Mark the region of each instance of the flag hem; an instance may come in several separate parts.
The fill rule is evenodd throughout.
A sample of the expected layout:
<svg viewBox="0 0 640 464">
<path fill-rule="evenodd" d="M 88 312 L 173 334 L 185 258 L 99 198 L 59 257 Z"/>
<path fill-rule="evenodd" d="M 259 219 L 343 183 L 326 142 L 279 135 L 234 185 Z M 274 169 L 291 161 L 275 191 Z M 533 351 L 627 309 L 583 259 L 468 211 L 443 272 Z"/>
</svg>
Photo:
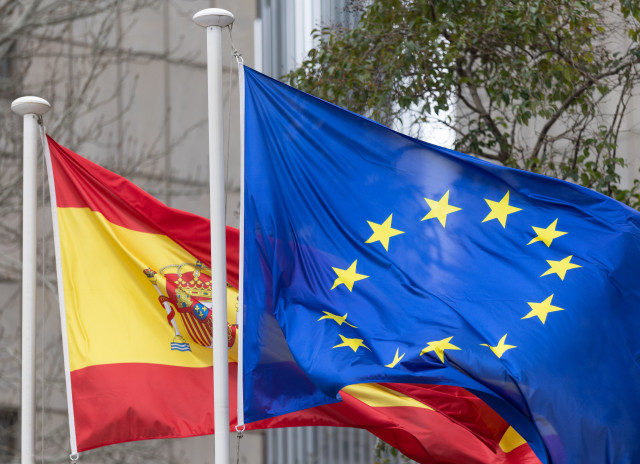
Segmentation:
<svg viewBox="0 0 640 464">
<path fill-rule="evenodd" d="M 52 224 L 56 265 L 56 271 L 60 317 L 61 323 L 61 330 L 65 376 L 65 386 L 66 392 L 68 413 L 70 437 L 71 456 L 78 456 L 77 441 L 75 426 L 75 421 L 71 383 L 70 363 L 68 343 L 63 279 L 62 274 L 61 250 L 57 210 L 57 204 L 55 188 L 55 181 L 53 173 L 51 157 L 49 147 L 49 138 L 43 126 L 42 131 L 42 141 L 49 183 L 51 212 L 52 216 Z"/>
</svg>

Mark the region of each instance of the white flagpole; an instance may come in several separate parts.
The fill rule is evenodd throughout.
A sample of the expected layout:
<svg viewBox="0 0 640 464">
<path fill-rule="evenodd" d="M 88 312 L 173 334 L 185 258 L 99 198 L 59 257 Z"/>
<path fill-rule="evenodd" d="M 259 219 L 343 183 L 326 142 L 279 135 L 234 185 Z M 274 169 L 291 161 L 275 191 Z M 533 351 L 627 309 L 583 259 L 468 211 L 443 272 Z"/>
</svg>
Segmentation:
<svg viewBox="0 0 640 464">
<path fill-rule="evenodd" d="M 23 205 L 22 288 L 22 352 L 21 356 L 22 366 L 21 411 L 21 464 L 35 464 L 35 351 L 36 329 L 35 319 L 36 297 L 36 245 L 37 169 L 38 118 L 50 110 L 50 104 L 45 100 L 31 95 L 14 100 L 11 105 L 12 111 L 23 116 L 24 123 L 23 136 Z"/>
<path fill-rule="evenodd" d="M 207 66 L 208 88 L 210 194 L 211 239 L 212 303 L 212 313 L 213 335 L 212 342 L 214 365 L 214 416 L 215 438 L 215 464 L 226 464 L 230 463 L 229 438 L 229 404 L 226 281 L 225 175 L 223 147 L 222 49 L 222 29 L 232 24 L 235 17 L 228 11 L 216 7 L 197 12 L 193 17 L 194 23 L 207 28 Z"/>
</svg>

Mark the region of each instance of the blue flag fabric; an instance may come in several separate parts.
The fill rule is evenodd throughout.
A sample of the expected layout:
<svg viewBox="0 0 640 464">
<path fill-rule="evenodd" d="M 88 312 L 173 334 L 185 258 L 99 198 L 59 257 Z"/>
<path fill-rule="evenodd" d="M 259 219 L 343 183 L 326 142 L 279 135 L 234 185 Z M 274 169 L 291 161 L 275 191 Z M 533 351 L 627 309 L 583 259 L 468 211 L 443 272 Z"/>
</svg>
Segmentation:
<svg viewBox="0 0 640 464">
<path fill-rule="evenodd" d="M 349 384 L 384 381 L 458 385 L 475 393 L 505 418 L 526 439 L 543 463 L 640 463 L 640 214 L 612 199 L 570 183 L 493 164 L 411 138 L 246 68 L 245 255 L 245 323 L 244 348 L 245 410 L 247 422 L 338 400 L 338 390 Z"/>
</svg>

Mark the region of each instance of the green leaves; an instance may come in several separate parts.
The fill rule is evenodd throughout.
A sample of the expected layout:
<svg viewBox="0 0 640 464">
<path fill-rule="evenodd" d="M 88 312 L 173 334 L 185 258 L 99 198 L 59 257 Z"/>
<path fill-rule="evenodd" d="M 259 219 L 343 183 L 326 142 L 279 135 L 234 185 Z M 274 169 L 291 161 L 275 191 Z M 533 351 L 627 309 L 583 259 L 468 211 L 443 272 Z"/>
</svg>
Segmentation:
<svg viewBox="0 0 640 464">
<path fill-rule="evenodd" d="M 618 170 L 625 166 L 616 153 L 617 136 L 637 74 L 640 47 L 634 42 L 627 48 L 613 46 L 621 35 L 636 40 L 639 35 L 640 0 L 521 0 L 506 2 L 499 0 L 374 0 L 364 10 L 356 29 L 324 28 L 315 32 L 322 40 L 297 70 L 284 77 L 293 85 L 387 125 L 408 117 L 418 124 L 428 119 L 449 117 L 444 114 L 452 104 L 455 109 L 456 149 L 512 166 L 565 178 L 633 202 L 634 192 L 618 190 Z"/>
</svg>

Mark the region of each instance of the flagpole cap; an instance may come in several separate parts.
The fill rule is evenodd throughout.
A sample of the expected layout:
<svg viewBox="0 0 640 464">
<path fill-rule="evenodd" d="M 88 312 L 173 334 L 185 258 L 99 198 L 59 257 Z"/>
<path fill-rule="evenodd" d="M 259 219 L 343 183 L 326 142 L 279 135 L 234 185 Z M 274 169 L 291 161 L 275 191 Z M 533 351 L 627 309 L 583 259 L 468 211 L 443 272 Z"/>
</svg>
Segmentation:
<svg viewBox="0 0 640 464">
<path fill-rule="evenodd" d="M 195 23 L 203 27 L 216 26 L 223 28 L 233 23 L 235 19 L 233 14 L 226 10 L 219 8 L 207 8 L 209 9 L 204 9 L 194 14 L 193 19 Z"/>
<path fill-rule="evenodd" d="M 20 115 L 34 114 L 40 116 L 48 112 L 52 108 L 49 102 L 39 97 L 31 96 L 24 96 L 13 101 L 11 105 L 11 110 Z"/>
</svg>

